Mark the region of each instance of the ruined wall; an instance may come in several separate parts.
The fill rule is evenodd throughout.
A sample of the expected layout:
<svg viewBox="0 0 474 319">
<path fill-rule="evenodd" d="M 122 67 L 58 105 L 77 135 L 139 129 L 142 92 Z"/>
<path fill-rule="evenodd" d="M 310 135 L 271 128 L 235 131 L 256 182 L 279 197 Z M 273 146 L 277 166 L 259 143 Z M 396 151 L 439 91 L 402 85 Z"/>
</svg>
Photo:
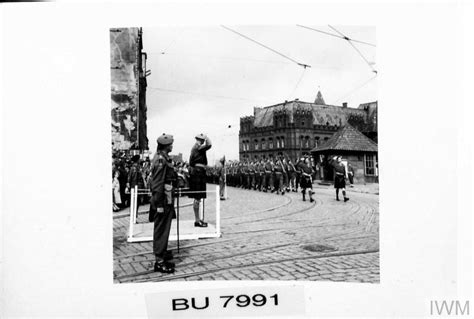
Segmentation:
<svg viewBox="0 0 474 319">
<path fill-rule="evenodd" d="M 137 146 L 138 136 L 138 126 L 137 119 L 139 103 L 139 48 L 139 28 L 116 28 L 110 30 L 110 47 L 111 69 L 111 104 L 112 148 L 115 150 L 128 150 Z"/>
</svg>

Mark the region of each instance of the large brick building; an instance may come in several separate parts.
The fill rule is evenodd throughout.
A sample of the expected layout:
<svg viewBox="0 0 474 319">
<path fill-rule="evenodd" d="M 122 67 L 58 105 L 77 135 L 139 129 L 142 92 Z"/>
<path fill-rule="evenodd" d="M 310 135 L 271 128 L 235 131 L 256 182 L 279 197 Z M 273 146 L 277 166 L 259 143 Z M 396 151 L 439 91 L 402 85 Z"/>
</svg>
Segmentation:
<svg viewBox="0 0 474 319">
<path fill-rule="evenodd" d="M 280 155 L 286 156 L 293 160 L 303 155 L 309 154 L 312 149 L 328 140 L 339 128 L 349 123 L 374 141 L 377 141 L 377 102 L 361 104 L 358 108 L 349 108 L 345 102 L 342 106 L 326 105 L 322 95 L 319 91 L 314 103 L 299 101 L 298 99 L 266 107 L 255 107 L 253 116 L 245 116 L 240 119 L 239 146 L 239 160 L 250 160 L 270 157 L 274 158 Z"/>
<path fill-rule="evenodd" d="M 146 121 L 147 112 L 146 99 L 146 89 L 147 85 L 146 78 L 146 53 L 142 51 L 143 47 L 142 40 L 142 32 L 141 28 L 131 27 L 133 28 L 115 28 L 110 30 L 110 37 L 111 79 L 111 85 L 112 149 L 123 151 L 143 151 L 148 149 L 148 145 Z"/>
</svg>

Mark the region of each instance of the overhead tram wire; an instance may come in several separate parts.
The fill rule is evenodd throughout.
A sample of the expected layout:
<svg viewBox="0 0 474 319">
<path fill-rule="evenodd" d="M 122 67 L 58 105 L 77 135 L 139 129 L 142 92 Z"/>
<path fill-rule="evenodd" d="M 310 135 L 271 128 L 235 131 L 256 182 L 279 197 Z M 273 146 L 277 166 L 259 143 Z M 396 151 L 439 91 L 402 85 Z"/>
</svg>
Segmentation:
<svg viewBox="0 0 474 319">
<path fill-rule="evenodd" d="M 251 99 L 236 97 L 226 96 L 220 95 L 216 95 L 204 93 L 187 91 L 171 89 L 152 87 L 149 86 L 148 89 L 159 91 L 174 93 L 183 94 L 194 95 L 208 97 L 218 98 L 223 99 L 236 100 L 252 102 L 266 103 L 266 101 L 261 100 Z"/>
<path fill-rule="evenodd" d="M 295 94 L 298 87 L 301 81 L 302 80 L 306 70 L 306 68 L 304 68 L 294 88 L 292 93 L 291 94 L 290 98 Z"/>
<path fill-rule="evenodd" d="M 352 40 L 346 36 L 330 25 L 328 25 L 328 26 L 339 34 L 341 34 L 339 35 L 350 44 L 363 59 L 372 70 L 376 75 L 377 73 L 377 72 L 373 67 L 371 64 L 360 51 L 352 42 Z"/>
<path fill-rule="evenodd" d="M 365 86 L 370 82 L 377 77 L 377 74 L 374 75 L 374 76 L 370 78 L 359 86 L 352 90 L 347 93 L 338 99 L 334 101 L 337 102 L 351 95 L 358 90 L 359 90 Z"/>
<path fill-rule="evenodd" d="M 246 39 L 275 53 L 281 56 L 306 69 L 307 68 L 312 66 L 305 64 L 304 64 L 297 61 L 276 50 L 269 47 L 264 44 L 253 39 L 245 35 L 234 30 L 223 25 L 221 25 L 221 27 L 242 37 Z"/>
<path fill-rule="evenodd" d="M 344 35 L 338 35 L 320 30 L 313 28 L 297 24 L 297 26 L 303 28 L 321 33 L 331 36 L 346 40 L 350 40 L 350 41 L 371 46 L 376 47 L 376 45 L 371 43 L 350 38 Z M 337 29 L 336 31 L 338 32 Z"/>
</svg>

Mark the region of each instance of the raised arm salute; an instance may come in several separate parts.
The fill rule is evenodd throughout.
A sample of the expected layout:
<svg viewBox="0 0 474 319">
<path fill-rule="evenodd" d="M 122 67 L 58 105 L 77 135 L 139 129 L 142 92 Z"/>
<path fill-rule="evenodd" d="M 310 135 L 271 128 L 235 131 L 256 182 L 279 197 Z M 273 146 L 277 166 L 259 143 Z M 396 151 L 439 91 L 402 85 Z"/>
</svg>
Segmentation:
<svg viewBox="0 0 474 319">
<path fill-rule="evenodd" d="M 208 164 L 206 153 L 212 146 L 211 139 L 202 133 L 195 136 L 196 142 L 192 148 L 189 163 L 191 168 L 190 171 L 190 192 L 189 197 L 194 199 L 193 208 L 194 210 L 195 220 L 194 227 L 207 227 L 207 224 L 200 218 L 199 210 L 201 199 L 206 198 L 206 168 Z"/>
</svg>

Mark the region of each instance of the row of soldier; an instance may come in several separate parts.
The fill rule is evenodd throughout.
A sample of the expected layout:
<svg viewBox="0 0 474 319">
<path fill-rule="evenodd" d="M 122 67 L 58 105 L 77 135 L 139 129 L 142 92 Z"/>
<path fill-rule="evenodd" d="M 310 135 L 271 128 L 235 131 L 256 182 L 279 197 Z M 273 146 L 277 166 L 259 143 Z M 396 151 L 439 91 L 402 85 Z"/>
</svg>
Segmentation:
<svg viewBox="0 0 474 319">
<path fill-rule="evenodd" d="M 309 201 L 314 202 L 313 196 L 312 185 L 314 173 L 309 157 L 302 157 L 295 164 L 289 159 L 282 156 L 275 159 L 269 158 L 256 161 L 246 161 L 242 162 L 236 161 L 232 161 L 222 167 L 214 167 L 207 170 L 208 182 L 218 183 L 224 174 L 227 187 L 228 186 L 236 187 L 274 193 L 283 195 L 287 192 L 297 192 L 301 190 L 304 202 L 306 199 L 306 193 L 308 189 Z M 226 162 L 221 160 L 221 164 Z"/>
</svg>

